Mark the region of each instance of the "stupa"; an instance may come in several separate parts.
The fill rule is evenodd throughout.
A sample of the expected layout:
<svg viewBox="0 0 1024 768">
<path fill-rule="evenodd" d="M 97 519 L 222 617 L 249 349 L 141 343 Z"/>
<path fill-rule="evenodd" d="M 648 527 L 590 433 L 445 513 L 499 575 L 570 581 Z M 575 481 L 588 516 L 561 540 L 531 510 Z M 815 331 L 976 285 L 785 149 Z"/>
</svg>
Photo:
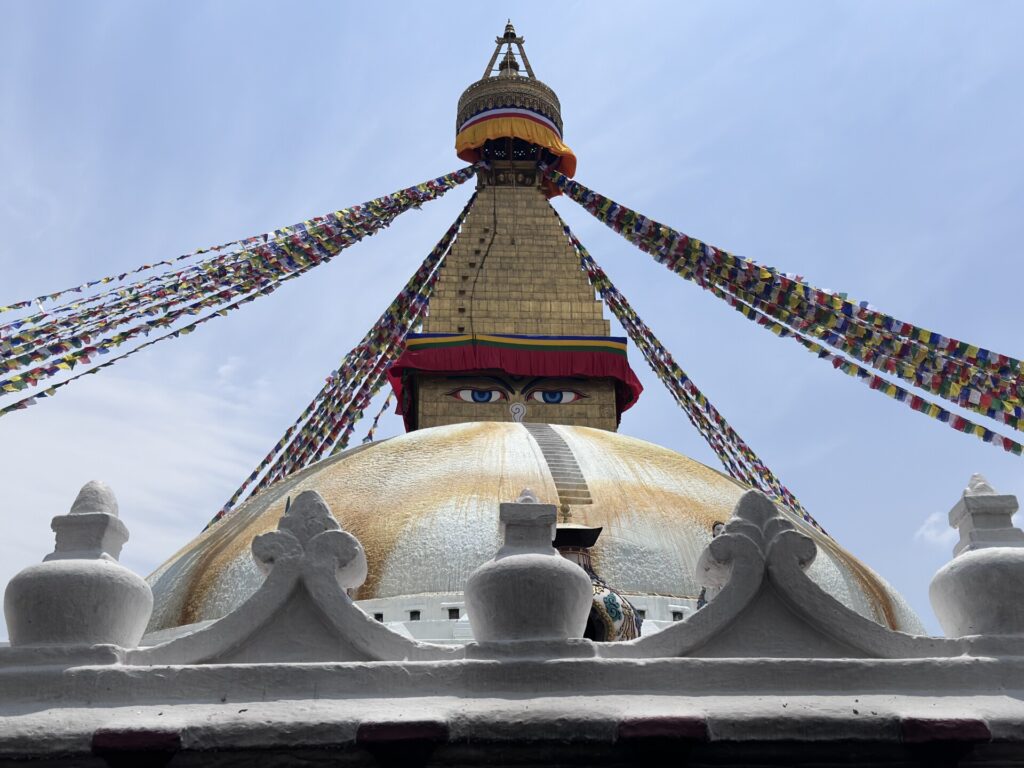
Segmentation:
<svg viewBox="0 0 1024 768">
<path fill-rule="evenodd" d="M 724 445 L 728 424 L 713 438 L 729 471 L 755 479 L 758 490 L 675 452 L 619 433 L 620 417 L 641 395 L 625 339 L 613 337 L 588 279 L 598 272 L 547 201 L 569 186 L 576 159 L 563 140 L 559 99 L 535 78 L 520 38 L 509 22 L 481 80 L 468 87 L 459 103 L 456 144 L 459 156 L 476 163 L 477 189 L 469 205 L 407 288 L 247 482 L 267 471 L 252 497 L 226 512 L 145 581 L 117 561 L 130 532 L 111 488 L 88 482 L 67 514 L 54 517 L 55 550 L 11 580 L 4 595 L 11 645 L 0 645 L 0 764 L 53 766 L 558 765 L 690 764 L 727 766 L 1020 765 L 1024 754 L 1024 536 L 1011 522 L 1018 502 L 974 475 L 948 517 L 961 536 L 952 560 L 932 579 L 931 599 L 948 637 L 928 637 L 900 595 L 821 530 L 740 440 Z M 246 241 L 239 262 L 203 262 L 217 278 L 273 268 L 285 280 L 382 227 L 397 214 L 473 176 L 465 170 L 337 214 Z M 332 449 L 386 377 L 408 431 L 319 458 Z M 677 250 L 697 246 L 604 200 L 593 208 L 664 261 L 688 268 Z M 654 344 L 603 285 L 597 289 L 650 363 Z M 753 266 L 767 294 L 797 282 Z M 1024 366 L 970 346 L 973 365 Z M 50 373 L 39 367 L 9 386 L 17 393 Z M 857 312 L 848 301 L 818 292 L 848 318 Z M 988 376 L 989 386 L 1013 398 L 1000 376 Z M 951 355 L 960 342 L 941 338 L 933 343 Z M 681 387 L 682 370 L 658 354 Z M 250 296 L 265 295 L 276 283 L 258 283 Z M 764 486 L 737 464 L 745 456 Z M 33 333 L 52 332 L 41 315 Z M 907 323 L 906 336 L 927 334 Z"/>
<path fill-rule="evenodd" d="M 643 389 L 628 363 L 626 338 L 609 337 L 609 323 L 547 196 L 552 194 L 537 166 L 544 163 L 574 174 L 577 160 L 562 138 L 562 118 L 556 93 L 535 77 L 520 38 L 509 23 L 481 79 L 467 88 L 458 102 L 456 148 L 461 159 L 488 163 L 477 175 L 476 197 L 442 269 L 421 334 L 410 334 L 405 351 L 388 372 L 408 434 L 363 445 L 327 459 L 259 493 L 174 555 L 150 577 L 156 603 L 149 630 L 160 631 L 221 618 L 254 593 L 264 578 L 248 554 L 251 539 L 275 528 L 289 498 L 309 489 L 322 493 L 343 526 L 365 544 L 370 578 L 352 594 L 364 610 L 424 641 L 461 643 L 471 639 L 463 595 L 466 579 L 498 546 L 497 506 L 527 488 L 559 508 L 562 522 L 604 529 L 591 553 L 596 571 L 636 607 L 649 633 L 693 612 L 702 586 L 695 567 L 717 521 L 725 521 L 746 487 L 721 473 L 673 451 L 617 433 L 621 414 L 635 403 Z M 891 629 L 922 632 L 920 622 L 896 591 L 833 540 L 782 507 L 782 512 L 815 539 L 821 552 L 811 576 L 849 608 Z"/>
</svg>

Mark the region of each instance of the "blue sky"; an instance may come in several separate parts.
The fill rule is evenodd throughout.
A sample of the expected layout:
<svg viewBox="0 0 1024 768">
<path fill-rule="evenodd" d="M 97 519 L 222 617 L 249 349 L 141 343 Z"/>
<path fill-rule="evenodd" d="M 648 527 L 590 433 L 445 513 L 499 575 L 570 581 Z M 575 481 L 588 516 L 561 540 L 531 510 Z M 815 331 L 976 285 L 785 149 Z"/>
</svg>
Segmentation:
<svg viewBox="0 0 1024 768">
<path fill-rule="evenodd" d="M 1023 6 L 1008 2 L 637 2 L 420 4 L 199 2 L 0 2 L 0 304 L 354 204 L 460 167 L 452 149 L 457 96 L 482 70 L 508 14 L 525 37 L 532 66 L 562 99 L 566 140 L 578 154 L 580 182 L 695 236 L 863 300 L 903 319 L 1019 357 L 1024 356 L 1019 317 L 1024 198 Z M 132 536 L 122 559 L 146 574 L 193 536 L 285 429 L 438 239 L 470 192 L 465 187 L 415 213 L 274 294 L 180 341 L 164 343 L 29 409 L 0 419 L 0 583 L 53 548 L 48 520 L 66 511 L 80 486 L 93 477 L 112 484 Z M 904 593 L 932 631 L 939 631 L 927 600 L 928 582 L 953 547 L 945 516 L 973 472 L 982 472 L 1000 492 L 1024 494 L 1024 462 L 908 410 L 746 321 L 714 297 L 672 275 L 564 198 L 555 205 L 675 357 L 739 432 L 836 538 Z M 635 352 L 631 358 L 648 391 L 623 420 L 622 431 L 718 464 Z M 389 415 L 379 434 L 396 434 L 401 424 Z"/>
</svg>

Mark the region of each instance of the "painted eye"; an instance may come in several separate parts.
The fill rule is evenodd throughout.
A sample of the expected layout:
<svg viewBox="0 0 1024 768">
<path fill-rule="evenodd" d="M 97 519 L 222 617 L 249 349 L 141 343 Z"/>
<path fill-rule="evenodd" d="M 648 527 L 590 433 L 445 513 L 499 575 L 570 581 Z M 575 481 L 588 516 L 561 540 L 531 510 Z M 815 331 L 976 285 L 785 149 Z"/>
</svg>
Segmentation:
<svg viewBox="0 0 1024 768">
<path fill-rule="evenodd" d="M 455 390 L 449 395 L 463 401 L 481 404 L 495 402 L 506 399 L 506 395 L 503 391 L 495 389 L 488 390 L 469 388 Z"/>
<path fill-rule="evenodd" d="M 529 394 L 529 399 L 547 404 L 565 404 L 574 402 L 586 396 L 573 390 L 535 390 Z"/>
</svg>

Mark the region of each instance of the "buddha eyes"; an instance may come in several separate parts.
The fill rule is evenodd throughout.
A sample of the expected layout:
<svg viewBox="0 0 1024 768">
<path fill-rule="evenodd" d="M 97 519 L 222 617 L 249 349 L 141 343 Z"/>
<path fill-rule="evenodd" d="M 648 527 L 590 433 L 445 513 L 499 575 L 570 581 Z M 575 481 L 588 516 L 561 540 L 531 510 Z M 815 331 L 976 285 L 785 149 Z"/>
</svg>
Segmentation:
<svg viewBox="0 0 1024 768">
<path fill-rule="evenodd" d="M 506 393 L 501 390 L 495 389 L 487 389 L 465 388 L 452 391 L 448 394 L 455 398 L 467 402 L 482 404 L 496 402 L 507 399 Z"/>
<path fill-rule="evenodd" d="M 478 404 L 485 404 L 508 400 L 510 396 L 502 389 L 460 388 L 450 391 L 448 395 L 461 401 Z M 573 403 L 585 397 L 582 393 L 572 390 L 544 389 L 536 389 L 526 394 L 525 399 L 532 401 L 551 405 Z"/>
<path fill-rule="evenodd" d="M 581 393 L 571 390 L 535 390 L 528 395 L 528 399 L 547 404 L 565 404 L 574 402 L 584 397 Z"/>
</svg>

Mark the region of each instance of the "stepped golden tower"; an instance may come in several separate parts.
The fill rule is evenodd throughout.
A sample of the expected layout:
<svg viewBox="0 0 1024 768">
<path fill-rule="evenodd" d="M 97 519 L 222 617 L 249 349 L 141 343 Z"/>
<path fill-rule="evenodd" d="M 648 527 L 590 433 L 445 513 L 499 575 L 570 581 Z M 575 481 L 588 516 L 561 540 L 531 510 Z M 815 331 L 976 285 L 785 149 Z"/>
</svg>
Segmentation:
<svg viewBox="0 0 1024 768">
<path fill-rule="evenodd" d="M 557 216 L 546 197 L 556 191 L 544 183 L 539 164 L 573 174 L 577 160 L 562 140 L 560 105 L 554 92 L 534 76 L 520 37 L 509 22 L 497 43 L 483 78 L 466 89 L 458 104 L 456 149 L 462 159 L 486 163 L 478 173 L 477 196 L 441 272 L 422 334 L 413 334 L 392 376 L 409 429 L 479 421 L 518 421 L 588 426 L 615 431 L 622 411 L 634 403 L 641 388 L 625 360 L 625 340 L 609 337 L 609 324 Z"/>
</svg>

